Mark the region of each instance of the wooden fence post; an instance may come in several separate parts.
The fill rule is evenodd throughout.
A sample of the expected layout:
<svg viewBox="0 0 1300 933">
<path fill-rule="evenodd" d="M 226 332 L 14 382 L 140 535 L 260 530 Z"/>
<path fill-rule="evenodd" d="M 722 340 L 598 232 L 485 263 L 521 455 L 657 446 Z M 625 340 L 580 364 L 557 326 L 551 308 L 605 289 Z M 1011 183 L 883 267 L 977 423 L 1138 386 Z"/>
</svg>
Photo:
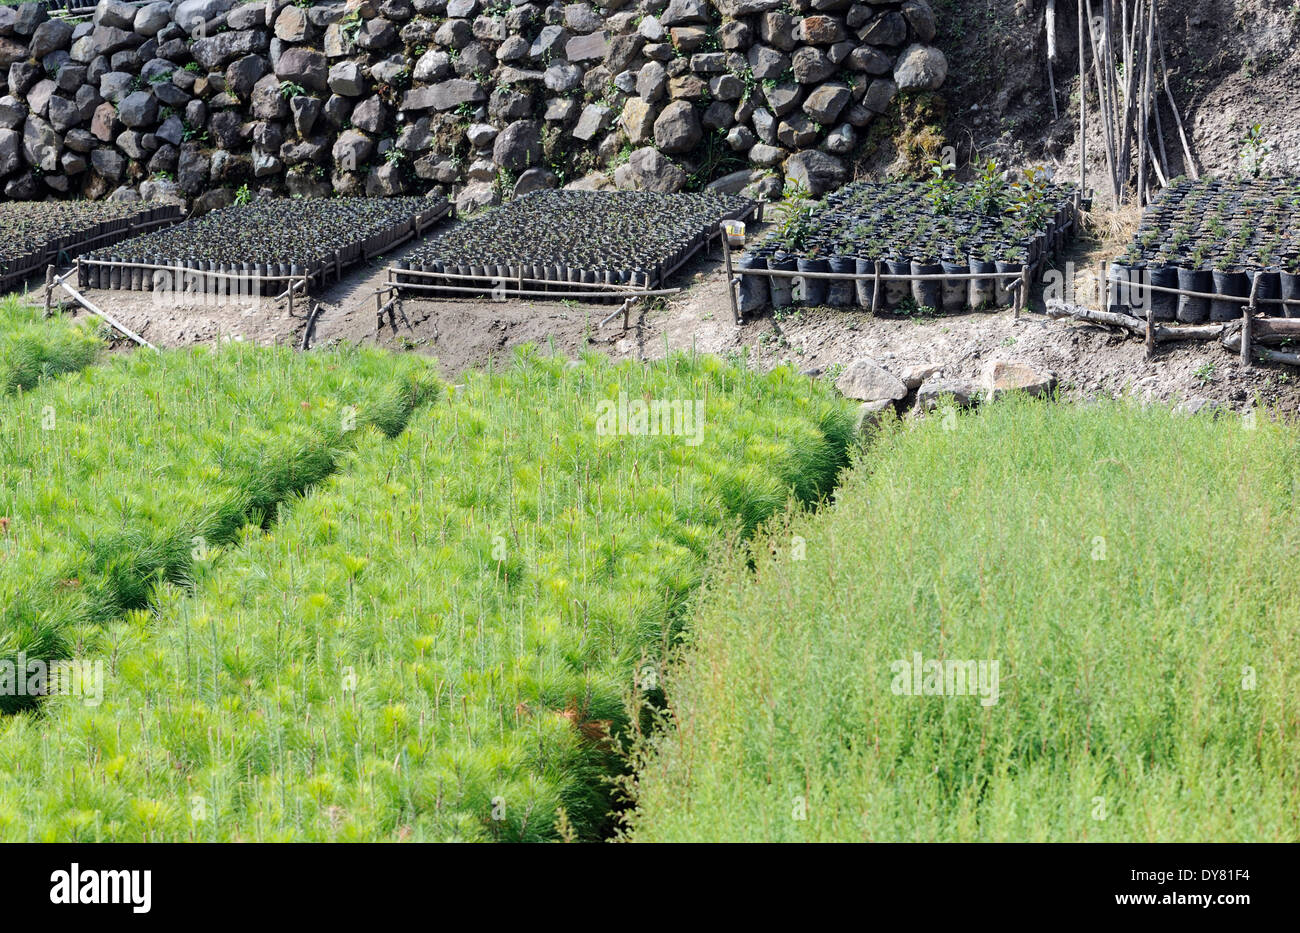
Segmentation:
<svg viewBox="0 0 1300 933">
<path fill-rule="evenodd" d="M 1249 299 L 1249 303 L 1243 307 L 1240 356 L 1242 367 L 1251 367 L 1253 363 L 1252 352 L 1253 320 L 1257 306 L 1257 294 L 1261 273 L 1257 271 L 1253 277 Z"/>
<path fill-rule="evenodd" d="M 724 228 L 720 224 L 721 238 L 720 236 L 724 262 L 727 292 L 734 324 L 739 325 L 743 323 L 741 317 L 735 292 L 736 284 L 733 280 L 733 268 L 731 258 L 731 247 Z"/>
<path fill-rule="evenodd" d="M 52 298 L 53 286 L 55 275 L 55 266 L 51 264 L 47 266 L 45 279 L 44 296 L 44 317 L 48 318 L 52 313 Z"/>
</svg>

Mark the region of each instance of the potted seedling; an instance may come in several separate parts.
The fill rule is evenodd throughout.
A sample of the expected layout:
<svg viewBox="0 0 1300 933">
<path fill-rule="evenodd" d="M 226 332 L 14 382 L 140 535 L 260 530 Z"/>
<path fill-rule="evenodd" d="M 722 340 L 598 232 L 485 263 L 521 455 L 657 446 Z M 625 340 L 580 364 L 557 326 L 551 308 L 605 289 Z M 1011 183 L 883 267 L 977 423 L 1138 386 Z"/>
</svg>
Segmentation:
<svg viewBox="0 0 1300 933">
<path fill-rule="evenodd" d="M 996 245 L 991 242 L 981 242 L 971 250 L 968 261 L 971 274 L 992 274 L 997 272 L 996 258 L 997 254 Z M 971 279 L 969 287 L 969 308 L 975 310 L 995 304 L 997 297 L 996 281 L 990 277 L 986 279 Z"/>
<path fill-rule="evenodd" d="M 1171 261 L 1170 251 L 1166 249 L 1159 249 L 1145 269 L 1148 283 L 1159 288 L 1178 289 L 1178 269 Z M 1157 320 L 1170 321 L 1175 320 L 1177 308 L 1177 295 L 1171 292 L 1152 291 L 1147 298 L 1151 303 L 1152 317 Z"/>
<path fill-rule="evenodd" d="M 1283 312 L 1286 317 L 1293 317 L 1300 316 L 1300 253 L 1295 253 L 1283 259 L 1280 277 L 1280 296 L 1284 301 Z"/>
<path fill-rule="evenodd" d="M 1251 283 L 1249 277 L 1239 264 L 1239 248 L 1234 244 L 1228 246 L 1214 266 L 1212 277 L 1214 292 L 1219 295 L 1245 298 L 1249 296 Z M 1243 302 L 1231 301 L 1227 297 L 1211 300 L 1210 321 L 1229 321 L 1241 317 L 1244 306 Z"/>
<path fill-rule="evenodd" d="M 965 276 L 969 271 L 969 242 L 964 237 L 957 239 L 952 247 L 941 257 L 941 266 L 944 275 Z M 968 279 L 960 278 L 942 280 L 941 299 L 943 310 L 952 312 L 962 310 L 967 306 L 969 299 Z"/>
</svg>

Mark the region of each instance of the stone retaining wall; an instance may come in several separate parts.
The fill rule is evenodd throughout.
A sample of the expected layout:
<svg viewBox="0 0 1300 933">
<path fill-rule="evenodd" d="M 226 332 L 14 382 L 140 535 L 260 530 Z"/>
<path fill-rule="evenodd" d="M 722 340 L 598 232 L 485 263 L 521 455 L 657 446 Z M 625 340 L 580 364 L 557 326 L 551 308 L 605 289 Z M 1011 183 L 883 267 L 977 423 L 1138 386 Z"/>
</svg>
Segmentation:
<svg viewBox="0 0 1300 933">
<path fill-rule="evenodd" d="M 300 5 L 277 1 L 191 0 L 132 3 L 102 0 L 91 19 L 52 19 L 36 4 L 0 8 L 0 176 L 6 198 L 181 196 L 206 209 L 231 202 L 239 188 L 297 195 L 443 193 L 468 210 L 526 190 L 562 185 L 677 190 L 706 184 L 772 198 L 791 177 L 818 193 L 842 181 L 868 127 L 900 92 L 937 90 L 946 76 L 946 60 L 934 46 L 935 16 L 926 0 L 851 3 L 845 0 L 605 0 L 604 5 L 503 0 L 351 0 Z"/>
</svg>

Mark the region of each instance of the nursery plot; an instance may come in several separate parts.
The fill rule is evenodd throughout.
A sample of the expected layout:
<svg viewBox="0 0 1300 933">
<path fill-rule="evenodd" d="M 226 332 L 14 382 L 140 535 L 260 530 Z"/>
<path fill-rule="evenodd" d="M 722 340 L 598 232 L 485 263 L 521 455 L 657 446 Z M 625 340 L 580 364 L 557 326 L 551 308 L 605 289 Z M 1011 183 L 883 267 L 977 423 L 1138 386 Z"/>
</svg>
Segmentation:
<svg viewBox="0 0 1300 933">
<path fill-rule="evenodd" d="M 792 273 L 874 275 L 903 276 L 1014 273 L 1039 266 L 1063 246 L 1075 214 L 1075 188 L 1048 182 L 1040 173 L 1032 173 L 1026 181 L 1008 186 L 991 168 L 979 182 L 961 185 L 943 177 L 930 182 L 855 183 L 833 193 L 822 201 L 790 204 L 774 230 L 758 247 L 737 258 L 738 269 L 769 269 Z M 739 295 L 740 312 L 798 304 L 843 307 L 876 307 L 914 306 L 936 310 L 955 311 L 1011 304 L 1013 278 L 979 279 L 882 280 L 880 294 L 876 297 L 873 280 L 774 277 L 742 274 Z"/>
<path fill-rule="evenodd" d="M 364 352 L 301 355 L 286 351 L 229 346 L 219 350 L 144 354 L 85 369 L 26 395 L 0 399 L 0 515 L 5 519 L 0 547 L 0 657 L 24 650 L 32 657 L 63 657 L 86 637 L 86 627 L 148 604 L 156 582 L 186 582 L 208 549 L 232 541 L 245 523 L 272 522 L 281 502 L 328 475 L 361 426 L 378 424 L 391 434 L 400 431 L 412 410 L 436 385 L 425 361 Z M 14 697 L 0 697 L 0 706 L 23 705 Z"/>
<path fill-rule="evenodd" d="M 1164 189 L 1147 211 L 1133 242 L 1111 266 L 1110 277 L 1120 281 L 1111 287 L 1111 308 L 1145 316 L 1148 291 L 1143 284 L 1196 293 L 1200 296 L 1149 291 L 1150 308 L 1154 319 L 1197 323 L 1240 319 L 1246 302 L 1200 297 L 1208 294 L 1248 299 L 1255 274 L 1259 272 L 1258 310 L 1270 315 L 1300 316 L 1300 177 L 1266 177 L 1254 179 L 1180 179 Z"/>
<path fill-rule="evenodd" d="M 89 248 L 134 236 L 146 228 L 176 223 L 183 214 L 179 205 L 145 201 L 133 202 L 106 200 L 98 201 L 0 202 L 0 291 L 8 290 L 24 278 L 58 260 Z"/>
<path fill-rule="evenodd" d="M 356 262 L 370 259 L 432 226 L 452 211 L 444 198 L 402 197 L 398 198 L 264 199 L 215 211 L 171 229 L 139 237 L 106 249 L 96 250 L 78 272 L 82 287 L 142 290 L 164 289 L 261 295 L 281 294 L 293 283 L 305 279 L 322 283 Z"/>
<path fill-rule="evenodd" d="M 635 685 L 654 691 L 655 669 L 701 579 L 709 547 L 731 528 L 750 529 L 794 497 L 807 503 L 830 491 L 853 432 L 850 414 L 828 389 L 783 368 L 766 375 L 735 369 L 714 358 L 674 357 L 654 365 L 614 365 L 592 355 L 579 366 L 523 351 L 506 372 L 472 373 L 448 400 L 420 411 L 395 441 L 363 440 L 337 476 L 301 500 L 269 535 L 254 535 L 226 557 L 201 565 L 195 596 L 163 601 L 156 624 L 121 624 L 84 655 L 118 657 L 98 708 L 52 697 L 40 722 L 16 716 L 0 723 L 0 836 L 7 839 L 332 840 L 545 839 L 573 832 L 588 838 L 603 828 L 615 762 L 608 743 L 627 729 L 624 701 Z M 637 434 L 635 409 L 623 420 L 617 410 L 648 397 L 704 406 L 680 434 Z M 197 794 L 207 816 L 191 818 Z"/>
<path fill-rule="evenodd" d="M 434 237 L 395 267 L 398 285 L 432 288 L 454 295 L 487 292 L 503 280 L 512 289 L 580 292 L 620 286 L 658 289 L 677 268 L 716 237 L 722 220 L 747 218 L 759 209 L 756 203 L 738 196 L 712 193 L 666 194 L 645 191 L 607 192 L 557 190 L 532 193 L 488 213 L 452 227 Z M 402 275 L 403 270 L 438 274 L 431 276 Z"/>
</svg>

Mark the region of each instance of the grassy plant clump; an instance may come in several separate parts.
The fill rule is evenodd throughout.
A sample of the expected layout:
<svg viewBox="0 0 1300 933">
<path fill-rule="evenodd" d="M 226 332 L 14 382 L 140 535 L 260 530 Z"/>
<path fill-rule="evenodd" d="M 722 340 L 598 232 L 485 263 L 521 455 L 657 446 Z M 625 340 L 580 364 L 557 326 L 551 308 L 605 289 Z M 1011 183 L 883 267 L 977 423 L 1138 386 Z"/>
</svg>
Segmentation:
<svg viewBox="0 0 1300 933">
<path fill-rule="evenodd" d="M 82 369 L 95 362 L 103 345 L 88 325 L 69 325 L 64 321 L 43 321 L 39 310 L 25 304 L 19 296 L 11 295 L 0 299 L 0 396 L 30 390 L 44 380 Z"/>
<path fill-rule="evenodd" d="M 594 356 L 576 365 L 523 350 L 505 371 L 472 374 L 446 401 L 419 411 L 407 430 L 393 442 L 365 436 L 335 477 L 298 501 L 268 534 L 251 527 L 234 547 L 199 567 L 195 596 L 165 595 L 155 614 L 131 613 L 82 653 L 111 663 L 102 706 L 88 706 L 71 697 L 50 698 L 39 719 L 25 714 L 0 723 L 0 837 L 12 839 L 323 840 L 530 840 L 599 835 L 607 825 L 616 743 L 629 727 L 626 699 L 636 689 L 652 693 L 654 667 L 673 642 L 712 546 L 722 535 L 757 524 L 794 497 L 807 503 L 826 495 L 846 462 L 852 419 L 828 391 L 786 369 L 763 375 L 682 356 L 652 366 L 613 365 Z M 685 434 L 620 433 L 601 418 L 621 397 L 704 403 L 702 430 Z"/>
<path fill-rule="evenodd" d="M 233 541 L 244 524 L 271 524 L 281 503 L 328 475 L 362 426 L 373 423 L 393 435 L 401 430 L 414 406 L 437 389 L 426 363 L 372 352 L 311 355 L 234 345 L 215 350 L 138 354 L 79 371 L 34 393 L 0 399 L 4 439 L 0 463 L 0 656 L 65 657 L 87 639 L 89 630 L 130 610 L 148 606 L 158 582 L 188 582 L 207 549 Z M 33 698 L 3 696 L 0 707 L 8 710 Z"/>
<path fill-rule="evenodd" d="M 1300 440 L 1293 424 L 1188 417 L 1120 405 L 1060 409 L 1012 399 L 982 412 L 884 430 L 867 463 L 850 473 L 832 509 L 779 524 L 720 568 L 689 627 L 691 644 L 665 684 L 675 725 L 645 751 L 632 836 L 643 841 L 770 840 L 1045 841 L 1296 840 L 1300 833 L 1300 736 L 1294 727 L 1294 685 L 1300 681 L 1300 578 L 1291 570 L 1300 534 L 1295 516 Z M 969 695 L 931 677 L 928 661 L 999 661 L 999 690 Z M 919 654 L 924 678 L 918 696 L 908 668 Z"/>
</svg>

